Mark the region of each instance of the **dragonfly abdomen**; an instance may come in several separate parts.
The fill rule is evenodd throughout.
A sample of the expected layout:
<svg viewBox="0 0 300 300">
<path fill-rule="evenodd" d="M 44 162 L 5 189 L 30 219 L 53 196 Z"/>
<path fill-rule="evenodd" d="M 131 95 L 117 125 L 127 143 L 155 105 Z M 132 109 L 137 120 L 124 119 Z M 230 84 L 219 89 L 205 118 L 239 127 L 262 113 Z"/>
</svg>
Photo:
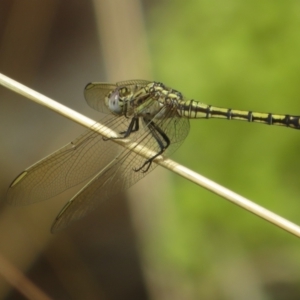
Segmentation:
<svg viewBox="0 0 300 300">
<path fill-rule="evenodd" d="M 230 120 L 238 120 L 250 122 L 254 122 L 261 123 L 269 125 L 274 125 L 290 127 L 296 129 L 300 129 L 300 116 L 283 115 L 277 114 L 256 112 L 239 110 L 217 107 L 209 105 L 193 100 L 186 101 L 182 101 L 178 106 L 179 107 L 178 112 L 182 117 L 192 118 L 196 119 L 203 118 L 218 118 Z"/>
</svg>

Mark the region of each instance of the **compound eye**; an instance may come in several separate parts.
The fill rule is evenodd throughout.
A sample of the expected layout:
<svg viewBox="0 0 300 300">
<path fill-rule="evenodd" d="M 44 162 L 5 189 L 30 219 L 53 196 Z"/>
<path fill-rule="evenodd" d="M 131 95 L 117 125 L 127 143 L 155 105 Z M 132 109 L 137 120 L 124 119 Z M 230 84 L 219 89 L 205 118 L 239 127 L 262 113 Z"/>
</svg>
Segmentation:
<svg viewBox="0 0 300 300">
<path fill-rule="evenodd" d="M 121 114 L 123 110 L 122 101 L 120 99 L 119 91 L 118 89 L 112 93 L 107 100 L 107 103 L 106 103 L 110 111 L 115 114 Z"/>
</svg>

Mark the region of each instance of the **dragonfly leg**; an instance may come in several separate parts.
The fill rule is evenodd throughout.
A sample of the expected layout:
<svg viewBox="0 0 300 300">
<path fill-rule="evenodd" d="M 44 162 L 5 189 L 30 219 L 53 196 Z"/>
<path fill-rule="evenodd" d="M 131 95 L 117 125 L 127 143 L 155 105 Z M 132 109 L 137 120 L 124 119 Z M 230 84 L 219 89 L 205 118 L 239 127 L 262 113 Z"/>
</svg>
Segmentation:
<svg viewBox="0 0 300 300">
<path fill-rule="evenodd" d="M 126 131 L 121 132 L 119 133 L 124 136 L 119 137 L 105 138 L 104 136 L 103 139 L 104 141 L 116 139 L 122 139 L 126 138 L 131 135 L 130 134 L 139 130 L 139 118 L 137 117 L 133 117 Z"/>
<path fill-rule="evenodd" d="M 157 153 L 149 159 L 147 159 L 141 167 L 133 169 L 136 173 L 142 170 L 143 173 L 146 173 L 149 169 L 154 159 L 159 156 L 168 148 L 170 144 L 170 140 L 163 130 L 152 121 L 148 124 L 148 127 L 153 137 L 159 145 L 160 149 Z M 165 146 L 164 144 L 165 141 Z"/>
<path fill-rule="evenodd" d="M 127 130 L 119 133 L 125 135 L 121 138 L 125 138 L 128 137 L 131 133 L 136 132 L 139 130 L 139 118 L 137 117 L 133 117 L 131 121 L 130 125 L 129 125 Z"/>
</svg>

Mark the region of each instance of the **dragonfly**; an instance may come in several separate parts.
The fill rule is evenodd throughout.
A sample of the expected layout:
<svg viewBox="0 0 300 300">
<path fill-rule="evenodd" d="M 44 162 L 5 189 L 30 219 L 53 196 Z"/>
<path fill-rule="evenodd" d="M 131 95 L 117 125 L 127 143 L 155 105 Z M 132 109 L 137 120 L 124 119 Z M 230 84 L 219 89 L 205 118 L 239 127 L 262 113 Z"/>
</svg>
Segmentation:
<svg viewBox="0 0 300 300">
<path fill-rule="evenodd" d="M 106 115 L 89 130 L 70 143 L 24 170 L 10 185 L 7 194 L 8 202 L 12 204 L 27 204 L 49 199 L 78 184 L 87 181 L 83 187 L 65 205 L 54 220 L 51 231 L 56 232 L 66 227 L 72 222 L 81 218 L 97 207 L 100 203 L 124 191 L 154 169 L 157 165 L 154 159 L 161 155 L 167 157 L 179 148 L 189 133 L 189 120 L 217 118 L 231 120 L 238 120 L 300 129 L 300 116 L 256 112 L 217 107 L 210 105 L 185 97 L 178 91 L 158 82 L 143 80 L 131 80 L 114 83 L 90 83 L 85 87 L 84 94 L 87 104 L 97 111 Z M 138 145 L 140 150 L 133 151 L 116 143 L 116 139 L 127 139 Z M 105 137 L 96 132 L 98 128 L 114 130 L 118 136 Z M 153 155 L 146 159 L 138 153 L 145 149 L 150 149 Z"/>
</svg>

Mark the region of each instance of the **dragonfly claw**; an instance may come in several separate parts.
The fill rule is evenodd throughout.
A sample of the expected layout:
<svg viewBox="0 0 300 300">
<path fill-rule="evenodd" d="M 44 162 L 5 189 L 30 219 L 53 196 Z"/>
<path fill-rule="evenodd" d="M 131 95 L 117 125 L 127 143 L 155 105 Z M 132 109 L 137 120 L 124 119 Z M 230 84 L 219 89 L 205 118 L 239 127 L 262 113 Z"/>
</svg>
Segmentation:
<svg viewBox="0 0 300 300">
<path fill-rule="evenodd" d="M 141 171 L 142 173 L 146 173 L 149 169 L 152 163 L 152 159 L 148 159 L 150 160 L 146 160 L 145 162 L 141 167 L 137 168 L 133 168 L 134 171 L 137 172 Z M 146 165 L 147 167 L 144 169 L 144 168 Z"/>
</svg>

